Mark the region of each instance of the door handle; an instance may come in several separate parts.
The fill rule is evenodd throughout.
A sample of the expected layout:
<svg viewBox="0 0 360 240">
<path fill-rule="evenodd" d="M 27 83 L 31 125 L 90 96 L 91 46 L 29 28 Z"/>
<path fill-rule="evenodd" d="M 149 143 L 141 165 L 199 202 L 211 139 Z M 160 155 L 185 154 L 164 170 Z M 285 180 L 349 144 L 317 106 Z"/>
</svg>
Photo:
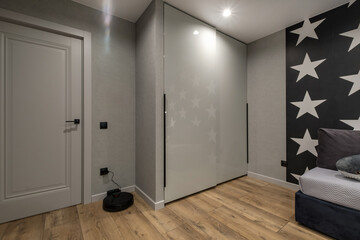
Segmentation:
<svg viewBox="0 0 360 240">
<path fill-rule="evenodd" d="M 66 121 L 66 123 L 69 123 L 80 124 L 80 119 L 75 119 L 72 121 Z"/>
</svg>

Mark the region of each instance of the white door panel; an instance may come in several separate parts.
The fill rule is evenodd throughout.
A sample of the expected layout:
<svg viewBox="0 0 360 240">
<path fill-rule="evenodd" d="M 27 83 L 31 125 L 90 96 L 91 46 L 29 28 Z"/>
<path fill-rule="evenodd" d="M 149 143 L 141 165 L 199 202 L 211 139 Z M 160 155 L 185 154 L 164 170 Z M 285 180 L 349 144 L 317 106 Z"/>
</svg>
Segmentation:
<svg viewBox="0 0 360 240">
<path fill-rule="evenodd" d="M 214 28 L 170 6 L 165 5 L 165 89 L 167 106 L 166 123 L 166 177 L 165 202 L 169 202 L 216 185 L 216 166 L 218 134 L 218 83 L 215 75 L 216 61 L 216 33 Z"/>
<path fill-rule="evenodd" d="M 246 88 L 246 67 L 247 49 L 246 45 L 221 33 L 217 32 L 217 74 L 220 86 L 219 116 L 220 120 L 219 143 L 219 157 L 217 163 L 217 183 L 221 183 L 247 174 L 247 140 L 246 107 L 247 101 Z"/>
<path fill-rule="evenodd" d="M 246 101 L 246 45 L 218 32 L 210 26 L 170 6 L 165 4 L 164 16 L 165 46 L 165 60 L 164 69 L 165 73 L 166 113 L 166 173 L 165 202 L 169 202 L 214 186 L 225 181 L 245 175 L 247 170 Z"/>
<path fill-rule="evenodd" d="M 2 97 L 0 110 L 1 122 L 1 145 L 0 168 L 1 172 L 0 185 L 0 222 L 7 221 L 51 210 L 76 204 L 81 202 L 81 126 L 64 122 L 76 118 L 81 118 L 81 44 L 80 40 L 12 24 L 0 22 L 1 42 L 1 82 L 0 88 Z"/>
</svg>

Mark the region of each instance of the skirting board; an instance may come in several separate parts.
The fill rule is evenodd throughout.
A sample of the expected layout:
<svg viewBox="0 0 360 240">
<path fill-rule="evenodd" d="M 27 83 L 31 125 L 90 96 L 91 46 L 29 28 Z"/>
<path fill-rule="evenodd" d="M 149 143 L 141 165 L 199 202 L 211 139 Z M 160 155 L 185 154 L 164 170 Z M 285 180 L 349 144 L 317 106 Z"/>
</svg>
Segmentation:
<svg viewBox="0 0 360 240">
<path fill-rule="evenodd" d="M 147 203 L 147 204 L 155 210 L 161 209 L 164 208 L 164 200 L 158 202 L 154 202 L 151 198 L 138 187 L 136 185 L 136 190 L 135 190 L 138 195 L 139 193 L 140 197 L 142 197 Z"/>
<path fill-rule="evenodd" d="M 264 181 L 278 185 L 292 190 L 297 191 L 300 189 L 299 186 L 299 185 L 287 182 L 277 179 L 266 176 L 259 174 L 251 172 L 248 171 L 248 176 L 256 178 Z"/>
<path fill-rule="evenodd" d="M 107 192 L 103 192 L 105 193 L 101 193 L 92 195 L 91 202 L 93 202 L 102 201 L 106 196 Z M 135 192 L 135 188 L 136 186 L 134 185 L 132 186 L 130 186 L 121 188 L 121 191 L 126 192 Z"/>
</svg>

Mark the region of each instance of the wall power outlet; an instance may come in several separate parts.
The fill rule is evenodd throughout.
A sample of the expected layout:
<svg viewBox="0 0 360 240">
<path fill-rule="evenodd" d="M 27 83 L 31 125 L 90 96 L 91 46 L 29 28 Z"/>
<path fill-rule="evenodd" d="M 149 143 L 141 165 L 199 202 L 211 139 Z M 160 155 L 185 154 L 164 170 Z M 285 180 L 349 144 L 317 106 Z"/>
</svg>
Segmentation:
<svg viewBox="0 0 360 240">
<path fill-rule="evenodd" d="M 106 175 L 110 172 L 109 171 L 108 168 L 100 168 L 100 174 L 101 176 Z"/>
</svg>

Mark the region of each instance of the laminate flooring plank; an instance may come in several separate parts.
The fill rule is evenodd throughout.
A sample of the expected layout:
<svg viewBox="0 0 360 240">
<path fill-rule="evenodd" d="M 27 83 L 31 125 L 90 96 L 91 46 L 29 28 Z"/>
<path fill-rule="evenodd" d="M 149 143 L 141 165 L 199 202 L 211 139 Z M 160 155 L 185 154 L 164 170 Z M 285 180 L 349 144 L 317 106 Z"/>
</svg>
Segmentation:
<svg viewBox="0 0 360 240">
<path fill-rule="evenodd" d="M 72 206 L 72 207 L 65 208 L 49 212 L 45 214 L 45 224 L 44 228 L 47 229 L 58 226 L 68 224 L 68 223 L 79 222 L 79 219 L 76 206 Z"/>
<path fill-rule="evenodd" d="M 185 222 L 168 208 L 167 207 L 156 211 L 149 211 L 143 212 L 144 215 L 166 239 L 205 239 L 198 232 L 187 223 Z"/>
<path fill-rule="evenodd" d="M 111 217 L 113 218 L 118 230 L 122 237 L 122 239 L 131 240 L 137 239 L 131 227 L 130 226 L 132 223 L 127 220 L 126 216 L 129 214 L 137 214 L 141 212 L 134 211 L 130 211 L 132 212 L 128 212 L 128 214 L 122 214 L 122 212 L 111 213 Z"/>
<path fill-rule="evenodd" d="M 230 194 L 235 194 L 239 198 L 247 195 L 253 191 L 256 191 L 248 187 L 244 188 L 244 187 L 240 185 L 240 186 L 235 183 L 229 182 L 228 183 L 222 184 L 217 186 L 215 189 L 221 190 L 225 192 L 232 193 Z"/>
<path fill-rule="evenodd" d="M 44 230 L 44 216 L 42 215 L 37 215 L 35 216 L 29 217 L 22 219 L 10 222 L 9 222 L 7 227 L 3 235 L 2 240 L 12 240 L 16 239 L 17 240 L 42 239 Z"/>
<path fill-rule="evenodd" d="M 247 239 L 252 239 L 273 240 L 286 240 L 280 235 L 272 231 L 267 229 L 253 221 L 235 212 L 231 209 L 226 207 L 222 207 L 215 210 L 214 212 L 210 213 L 210 215 L 219 221 L 225 224 L 232 229 L 240 234 Z"/>
<path fill-rule="evenodd" d="M 258 186 L 251 185 L 251 184 L 244 181 L 239 181 L 241 180 L 237 179 L 235 180 L 234 180 L 225 185 L 225 186 L 232 187 L 236 189 L 238 189 L 246 192 L 247 193 L 253 193 L 253 194 L 257 192 L 260 187 Z"/>
<path fill-rule="evenodd" d="M 8 225 L 8 223 L 2 223 L 4 224 L 0 224 L 0 240 L 1 240 L 5 232 Z"/>
<path fill-rule="evenodd" d="M 113 240 L 124 239 L 118 230 L 116 225 L 113 219 L 108 212 L 105 212 L 102 208 L 102 202 L 97 202 L 92 204 L 82 205 L 78 205 L 77 208 L 79 216 L 82 232 L 83 238 L 86 240 L 97 240 L 102 239 Z"/>
<path fill-rule="evenodd" d="M 233 181 L 242 182 L 244 182 L 250 184 L 251 186 L 258 187 L 262 187 L 267 186 L 270 184 L 266 182 L 258 179 L 247 176 L 243 176 L 243 177 L 238 178 Z"/>
<path fill-rule="evenodd" d="M 148 211 L 152 211 L 153 209 L 140 197 L 137 193 L 133 193 L 134 197 L 134 204 L 140 212 Z"/>
<path fill-rule="evenodd" d="M 164 208 L 156 211 L 149 211 L 143 212 L 143 214 L 155 227 L 163 236 L 166 236 L 168 232 L 173 230 L 183 225 L 184 224 L 180 217 L 179 217 L 175 214 L 168 208 Z"/>
<path fill-rule="evenodd" d="M 247 194 L 249 193 L 241 195 L 236 192 L 224 190 L 223 188 L 216 188 L 205 192 L 204 193 L 205 196 L 212 199 L 212 200 L 216 201 L 221 204 L 226 205 L 230 205 L 234 202 L 238 202 L 241 197 L 249 195 Z"/>
<path fill-rule="evenodd" d="M 289 189 L 273 184 L 270 183 L 264 187 L 261 187 L 260 189 L 265 192 L 270 193 L 274 193 L 278 196 L 281 196 L 286 198 L 293 199 L 295 198 L 295 195 L 296 191 Z"/>
<path fill-rule="evenodd" d="M 279 231 L 279 234 L 288 239 L 293 239 L 312 240 L 322 240 L 333 239 L 329 237 L 305 227 L 300 225 L 289 222 L 286 226 Z"/>
<path fill-rule="evenodd" d="M 45 214 L 45 223 L 43 239 L 44 240 L 56 239 L 60 240 L 82 240 L 83 238 L 80 224 L 80 220 L 78 214 L 76 206 L 70 207 L 54 211 Z"/>
<path fill-rule="evenodd" d="M 250 194 L 250 195 L 240 198 L 241 201 L 248 203 L 248 204 L 265 211 L 269 213 L 284 219 L 287 220 L 294 214 L 294 208 L 290 208 L 290 207 L 283 204 L 272 199 L 267 198 L 262 196 L 259 196 L 255 194 Z"/>
<path fill-rule="evenodd" d="M 148 240 L 146 239 L 153 240 L 153 239 L 160 240 L 165 239 L 161 234 L 149 221 L 142 213 L 137 213 L 135 214 L 131 214 L 123 216 L 127 219 L 130 228 L 136 240 L 137 239 L 141 239 Z"/>
<path fill-rule="evenodd" d="M 204 192 L 197 194 L 185 199 L 194 205 L 198 206 L 201 210 L 207 213 L 212 211 L 222 206 L 223 204 L 208 197 L 206 197 L 205 192 Z"/>
<path fill-rule="evenodd" d="M 283 204 L 290 208 L 292 208 L 294 207 L 295 197 L 295 191 L 282 192 L 282 189 L 278 187 L 276 187 L 272 185 L 268 185 L 268 186 L 260 188 L 255 192 L 252 194 L 255 194 L 259 196 L 261 196 L 270 200 L 276 201 Z"/>
<path fill-rule="evenodd" d="M 166 238 L 170 240 L 205 240 L 209 238 L 206 238 L 199 233 L 193 228 L 189 225 L 188 224 L 184 224 L 166 233 Z"/>
<path fill-rule="evenodd" d="M 45 230 L 44 231 L 43 240 L 83 240 L 83 238 L 80 224 L 75 224 L 69 223 L 62 225 L 58 226 Z"/>
<path fill-rule="evenodd" d="M 198 206 L 191 203 L 185 199 L 182 199 L 181 201 L 170 204 L 169 207 L 173 212 L 179 216 L 202 235 L 208 239 L 245 239 L 245 238 L 221 222 L 218 221 L 214 218 L 209 215 L 205 212 Z"/>
<path fill-rule="evenodd" d="M 276 232 L 282 228 L 288 221 L 256 207 L 240 200 L 234 196 L 226 197 L 225 193 L 215 191 L 208 191 L 203 194 L 208 198 L 220 201 L 218 203 L 222 202 L 224 206 L 225 206 L 250 219 L 257 222 L 257 224 L 261 225 L 272 231 Z"/>
<path fill-rule="evenodd" d="M 286 225 L 288 221 L 261 209 L 260 209 L 240 200 L 228 205 L 225 206 L 230 209 L 231 209 L 238 214 L 243 216 L 253 221 L 257 224 L 270 230 L 274 232 L 275 232 L 279 231 L 282 227 Z"/>
</svg>

